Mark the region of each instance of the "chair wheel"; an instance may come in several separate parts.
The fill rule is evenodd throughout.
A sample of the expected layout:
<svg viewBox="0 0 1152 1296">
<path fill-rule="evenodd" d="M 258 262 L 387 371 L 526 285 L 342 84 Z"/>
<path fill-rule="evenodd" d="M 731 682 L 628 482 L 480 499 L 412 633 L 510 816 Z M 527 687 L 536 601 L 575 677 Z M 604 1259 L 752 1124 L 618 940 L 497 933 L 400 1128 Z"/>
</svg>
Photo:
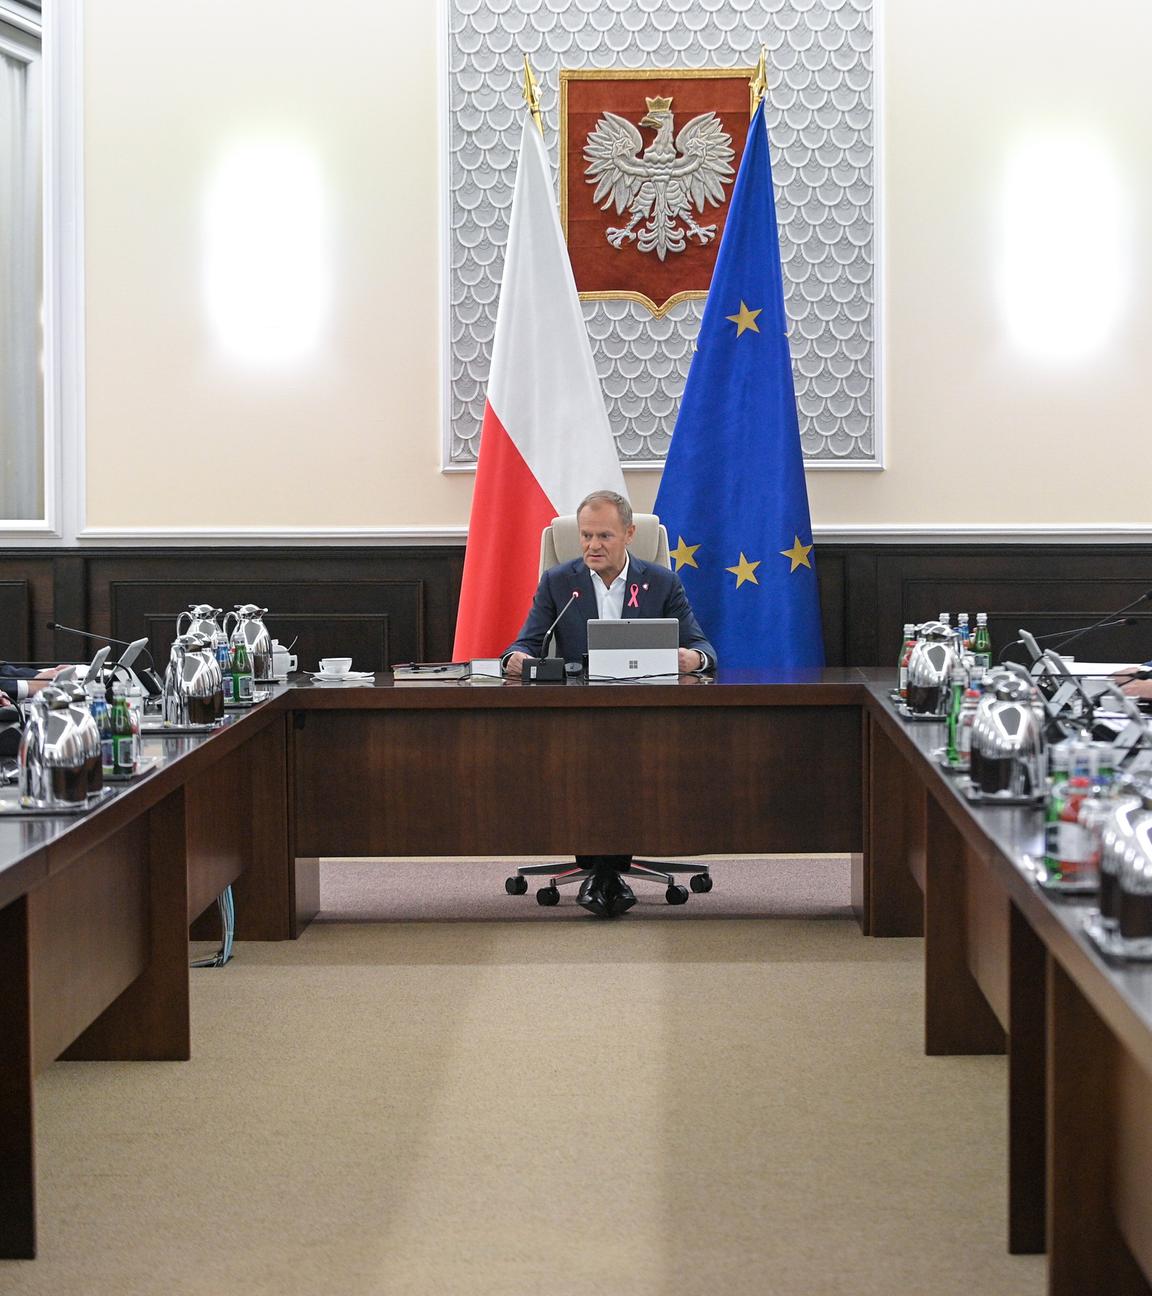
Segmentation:
<svg viewBox="0 0 1152 1296">
<path fill-rule="evenodd" d="M 506 892 L 511 895 L 522 895 L 526 893 L 528 888 L 527 879 L 518 875 L 507 877 L 505 884 Z"/>
<path fill-rule="evenodd" d="M 667 887 L 666 896 L 667 903 L 671 905 L 681 905 L 686 903 L 689 898 L 689 893 L 687 889 L 682 886 L 676 885 Z"/>
<path fill-rule="evenodd" d="M 693 892 L 700 893 L 705 893 L 710 892 L 713 888 L 713 880 L 709 874 L 700 873 L 692 875 L 689 884 Z"/>
<path fill-rule="evenodd" d="M 548 907 L 558 905 L 560 898 L 560 891 L 554 886 L 548 886 L 537 891 L 536 896 L 537 903 L 542 906 Z"/>
</svg>

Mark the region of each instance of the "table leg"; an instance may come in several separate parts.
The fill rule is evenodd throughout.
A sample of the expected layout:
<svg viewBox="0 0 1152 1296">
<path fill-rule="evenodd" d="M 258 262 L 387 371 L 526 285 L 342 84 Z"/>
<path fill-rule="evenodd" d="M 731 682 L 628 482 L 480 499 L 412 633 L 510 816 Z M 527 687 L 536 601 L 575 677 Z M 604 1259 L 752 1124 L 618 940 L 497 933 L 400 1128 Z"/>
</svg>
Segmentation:
<svg viewBox="0 0 1152 1296">
<path fill-rule="evenodd" d="M 32 1056 L 27 898 L 21 897 L 0 910 L 0 1113 L 4 1113 L 0 1123 L 0 1259 L 30 1259 L 36 1255 L 35 1210 L 33 1072 Z"/>
<path fill-rule="evenodd" d="M 1040 1254 L 1046 1249 L 1046 1116 L 1044 1098 L 1046 1083 L 1045 1032 L 1045 947 L 1014 904 L 1009 901 L 1009 1029 L 1008 1033 L 1009 1175 L 1009 1251 L 1013 1254 Z"/>
<path fill-rule="evenodd" d="M 70 1060 L 187 1060 L 190 1056 L 190 1041 L 185 794 L 180 788 L 149 811 L 147 839 L 149 879 L 149 934 L 148 961 L 144 971 L 101 1013 L 60 1057 Z"/>
<path fill-rule="evenodd" d="M 920 936 L 924 931 L 923 897 L 916 879 L 917 864 L 924 848 L 921 837 L 926 792 L 882 728 L 869 717 L 866 727 L 865 767 L 868 786 L 865 798 L 865 834 L 861 876 L 854 880 L 854 904 L 859 896 L 865 934 L 876 936 Z"/>
<path fill-rule="evenodd" d="M 295 858 L 293 876 L 292 926 L 291 935 L 293 939 L 298 938 L 320 911 L 320 887 L 319 866 L 320 862 L 318 858 Z"/>
<path fill-rule="evenodd" d="M 926 810 L 925 962 L 926 991 L 925 1018 L 926 1051 L 927 1055 L 992 1054 L 1005 1052 L 1005 1033 L 968 964 L 965 922 L 966 889 L 964 841 L 933 796 L 928 796 Z"/>
<path fill-rule="evenodd" d="M 283 716 L 260 732 L 234 755 L 249 765 L 252 790 L 252 811 L 250 845 L 245 870 L 233 885 L 236 914 L 236 939 L 241 940 L 285 940 L 299 934 L 294 928 L 293 881 L 289 844 L 287 737 L 288 716 Z"/>
<path fill-rule="evenodd" d="M 1116 1088 L 1119 1045 L 1065 971 L 1048 956 L 1048 1224 L 1050 1296 L 1082 1296 L 1086 1293 L 1106 1293 L 1110 1296 L 1148 1296 L 1150 1288 L 1119 1227 L 1113 1203 L 1114 1172 L 1117 1156 Z"/>
</svg>

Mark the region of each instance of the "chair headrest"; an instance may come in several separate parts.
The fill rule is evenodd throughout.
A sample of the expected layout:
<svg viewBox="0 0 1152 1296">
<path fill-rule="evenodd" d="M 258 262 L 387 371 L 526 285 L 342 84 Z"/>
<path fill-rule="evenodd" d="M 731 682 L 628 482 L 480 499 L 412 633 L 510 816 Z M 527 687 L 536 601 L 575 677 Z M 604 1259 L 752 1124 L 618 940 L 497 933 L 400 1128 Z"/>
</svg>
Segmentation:
<svg viewBox="0 0 1152 1296">
<path fill-rule="evenodd" d="M 634 513 L 633 518 L 636 529 L 629 551 L 643 561 L 652 562 L 657 561 L 660 539 L 660 525 L 658 516 L 651 513 Z M 576 515 L 562 515 L 555 518 L 550 525 L 557 562 L 573 561 L 581 555 Z"/>
</svg>

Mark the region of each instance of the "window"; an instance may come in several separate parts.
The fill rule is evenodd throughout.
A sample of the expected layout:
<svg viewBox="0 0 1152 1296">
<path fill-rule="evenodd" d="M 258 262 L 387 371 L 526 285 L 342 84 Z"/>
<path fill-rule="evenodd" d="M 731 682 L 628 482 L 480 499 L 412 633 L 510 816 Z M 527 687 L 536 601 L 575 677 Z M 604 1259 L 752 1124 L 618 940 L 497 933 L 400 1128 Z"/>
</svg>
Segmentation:
<svg viewBox="0 0 1152 1296">
<path fill-rule="evenodd" d="M 41 45 L 38 20 L 20 17 L 27 6 L 0 6 L 0 528 L 46 520 L 46 459 L 44 405 L 42 136 Z"/>
</svg>

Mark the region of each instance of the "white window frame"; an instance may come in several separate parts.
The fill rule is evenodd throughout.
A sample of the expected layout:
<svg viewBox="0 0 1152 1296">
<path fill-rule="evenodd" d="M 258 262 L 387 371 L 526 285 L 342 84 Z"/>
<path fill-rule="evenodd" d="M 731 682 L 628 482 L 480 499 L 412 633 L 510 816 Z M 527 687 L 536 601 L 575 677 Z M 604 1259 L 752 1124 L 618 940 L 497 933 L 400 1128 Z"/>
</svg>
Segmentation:
<svg viewBox="0 0 1152 1296">
<path fill-rule="evenodd" d="M 83 0 L 53 0 L 40 23 L 25 8 L 0 2 L 0 14 L 9 24 L 41 36 L 43 221 L 44 403 L 44 516 L 33 520 L 0 519 L 0 543 L 6 547 L 72 544 L 82 524 L 84 467 L 83 89 Z"/>
</svg>

